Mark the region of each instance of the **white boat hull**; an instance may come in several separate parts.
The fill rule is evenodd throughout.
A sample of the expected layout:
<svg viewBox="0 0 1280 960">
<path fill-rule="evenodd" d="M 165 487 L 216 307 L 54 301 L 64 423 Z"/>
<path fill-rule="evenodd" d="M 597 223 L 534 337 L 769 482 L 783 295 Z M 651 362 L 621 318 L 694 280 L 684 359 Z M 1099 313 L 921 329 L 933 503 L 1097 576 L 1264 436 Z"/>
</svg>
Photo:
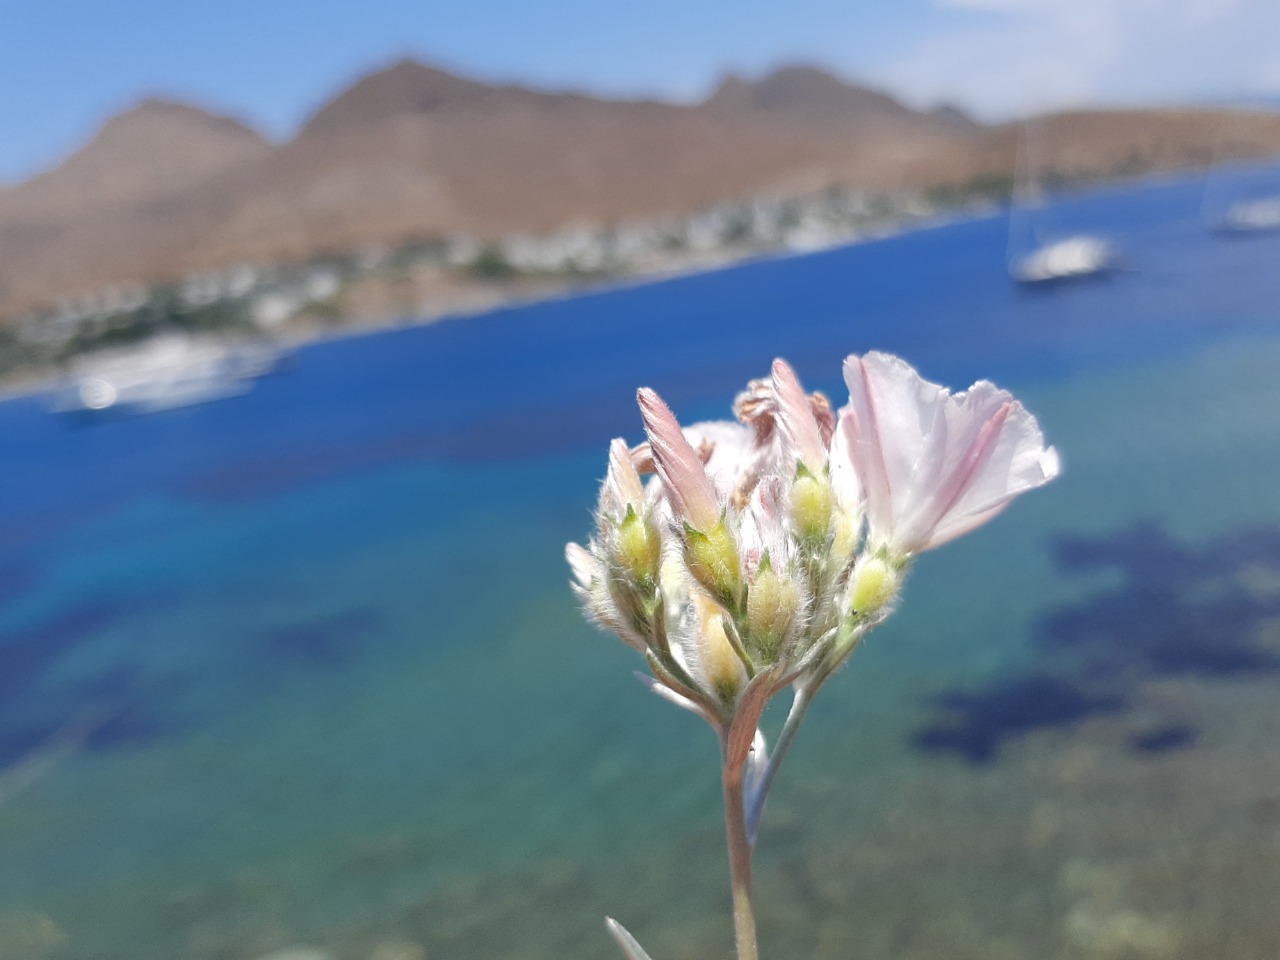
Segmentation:
<svg viewBox="0 0 1280 960">
<path fill-rule="evenodd" d="M 79 360 L 66 385 L 54 395 L 54 409 L 59 412 L 84 413 L 122 412 L 143 413 L 176 408 L 242 394 L 250 390 L 254 379 L 276 368 L 281 355 L 274 347 L 260 344 L 240 344 L 196 340 L 183 337 L 161 337 L 127 351 L 119 351 Z"/>
<path fill-rule="evenodd" d="M 1113 269 L 1117 264 L 1116 255 L 1111 243 L 1096 237 L 1081 235 L 1064 238 L 1047 244 L 1027 255 L 1011 262 L 1009 268 L 1012 278 L 1021 283 L 1041 283 L 1096 275 Z"/>
</svg>

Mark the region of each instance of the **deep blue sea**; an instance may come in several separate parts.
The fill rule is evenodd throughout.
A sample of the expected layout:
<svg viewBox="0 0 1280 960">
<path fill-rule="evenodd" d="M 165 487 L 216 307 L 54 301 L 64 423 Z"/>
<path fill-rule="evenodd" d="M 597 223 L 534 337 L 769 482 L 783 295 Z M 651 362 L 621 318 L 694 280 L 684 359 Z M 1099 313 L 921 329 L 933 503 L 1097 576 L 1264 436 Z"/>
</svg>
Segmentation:
<svg viewBox="0 0 1280 960">
<path fill-rule="evenodd" d="M 758 849 L 757 892 L 763 952 L 769 958 L 1275 958 L 1280 934 L 1280 332 L 1280 235 L 1215 237 L 1200 220 L 1204 181 L 1192 178 L 1094 190 L 1053 206 L 1054 227 L 1105 233 L 1123 250 L 1127 269 L 1106 278 L 1034 290 L 1014 287 L 1005 273 L 1007 218 L 999 214 L 833 250 L 309 346 L 247 395 L 168 412 L 88 422 L 51 414 L 42 396 L 0 402 L 0 956 L 6 960 L 254 960 L 293 945 L 336 960 L 563 960 L 614 956 L 601 918 L 618 916 L 660 960 L 729 958 L 732 941 L 714 736 L 699 721 L 650 695 L 634 681 L 635 653 L 583 623 L 567 585 L 563 543 L 585 539 L 610 437 L 641 438 L 634 389 L 656 387 L 685 420 L 728 416 L 733 394 L 779 355 L 841 405 L 841 358 L 875 348 L 901 353 L 930 378 L 960 388 L 983 376 L 1017 392 L 1063 454 L 1064 475 L 978 532 L 919 561 L 898 612 L 822 693 L 775 789 Z"/>
</svg>

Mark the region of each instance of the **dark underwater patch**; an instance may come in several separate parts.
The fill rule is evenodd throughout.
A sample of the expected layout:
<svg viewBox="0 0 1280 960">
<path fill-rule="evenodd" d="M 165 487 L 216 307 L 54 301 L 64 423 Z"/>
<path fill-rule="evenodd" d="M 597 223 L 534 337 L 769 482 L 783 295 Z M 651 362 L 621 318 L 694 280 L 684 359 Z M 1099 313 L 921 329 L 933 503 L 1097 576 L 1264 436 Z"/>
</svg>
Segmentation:
<svg viewBox="0 0 1280 960">
<path fill-rule="evenodd" d="M 1247 528 L 1195 547 L 1176 542 L 1152 523 L 1142 523 L 1104 539 L 1063 538 L 1054 546 L 1058 564 L 1066 573 L 1115 568 L 1123 574 L 1120 586 L 1099 592 L 1070 607 L 1049 612 L 1040 622 L 1040 638 L 1044 647 L 1068 647 L 1083 655 L 1092 671 L 1113 674 L 1218 676 L 1280 670 L 1280 650 L 1259 642 L 1259 628 L 1266 619 L 1280 615 L 1280 529 L 1272 527 Z M 1273 578 L 1274 590 L 1259 590 L 1253 580 Z"/>
<path fill-rule="evenodd" d="M 951 689 L 932 700 L 936 718 L 913 738 L 918 748 L 934 752 L 951 752 L 976 765 L 992 762 L 1005 742 L 1038 729 L 1068 725 L 1096 713 L 1119 713 L 1135 700 L 1143 685 L 1163 676 L 1192 677 L 1207 681 L 1246 674 L 1280 673 L 1280 639 L 1267 630 L 1280 620 L 1280 526 L 1244 528 L 1199 544 L 1179 542 L 1154 523 L 1144 522 L 1098 538 L 1064 537 L 1052 544 L 1056 564 L 1066 575 L 1114 569 L 1122 576 L 1073 604 L 1046 611 L 1038 620 L 1036 639 L 1043 653 L 1034 673 L 1004 678 L 977 690 Z M 1191 725 L 1172 724 L 1133 734 L 1128 744 L 1135 752 L 1153 754 L 1192 746 L 1198 733 Z"/>
<path fill-rule="evenodd" d="M 1035 730 L 1068 726 L 1096 714 L 1117 712 L 1125 707 L 1123 698 L 1093 693 L 1062 678 L 1044 674 L 1015 677 L 974 692 L 950 691 L 937 698 L 938 718 L 914 738 L 916 746 L 928 751 L 955 753 L 971 764 L 985 764 L 994 760 L 1003 742 Z"/>
<path fill-rule="evenodd" d="M 383 617 L 373 608 L 359 608 L 341 612 L 332 616 L 294 624 L 271 631 L 266 637 L 271 649 L 285 657 L 322 665 L 344 661 L 358 652 L 358 645 L 383 624 Z"/>
<path fill-rule="evenodd" d="M 93 600 L 80 604 L 30 627 L 0 633 L 0 702 L 6 703 L 37 684 L 54 662 L 77 645 L 129 615 L 130 606 L 119 600 Z"/>
<path fill-rule="evenodd" d="M 1169 724 L 1141 731 L 1130 737 L 1129 744 L 1134 751 L 1147 754 L 1158 754 L 1186 748 L 1193 746 L 1197 738 L 1197 732 L 1194 727 L 1186 724 Z"/>
<path fill-rule="evenodd" d="M 240 710 L 249 699 L 262 695 L 299 667 L 328 667 L 350 662 L 383 625 L 383 618 L 374 608 L 353 608 L 325 617 L 290 624 L 256 638 L 248 650 L 217 645 L 192 650 L 198 659 L 162 674 L 148 673 L 126 651 L 113 652 L 112 660 L 92 672 L 69 678 L 58 674 L 58 662 L 76 648 L 154 608 L 174 602 L 174 597 L 158 592 L 152 597 L 87 601 L 30 626 L 0 634 L 0 771 L 71 743 L 76 750 L 107 751 L 138 746 L 190 732 L 222 714 Z"/>
</svg>

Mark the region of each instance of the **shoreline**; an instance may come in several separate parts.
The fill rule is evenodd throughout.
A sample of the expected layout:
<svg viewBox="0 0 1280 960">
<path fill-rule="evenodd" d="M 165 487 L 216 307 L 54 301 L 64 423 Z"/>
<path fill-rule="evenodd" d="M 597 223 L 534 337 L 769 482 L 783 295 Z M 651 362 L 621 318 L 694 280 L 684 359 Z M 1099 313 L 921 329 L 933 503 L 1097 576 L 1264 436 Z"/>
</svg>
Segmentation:
<svg viewBox="0 0 1280 960">
<path fill-rule="evenodd" d="M 676 257 L 635 271 L 585 279 L 532 277 L 512 282 L 478 283 L 462 293 L 425 300 L 415 312 L 368 319 L 354 320 L 331 326 L 300 324 L 271 341 L 287 354 L 314 345 L 449 322 L 470 320 L 501 311 L 588 296 L 601 295 L 744 266 L 753 263 L 820 254 L 968 222 L 999 213 L 1000 204 L 980 203 L 903 218 L 811 248 L 797 249 L 788 247 L 722 251 Z M 30 372 L 0 379 L 0 403 L 39 396 L 64 384 L 72 374 L 66 369 Z M 228 342 L 245 342 L 254 338 L 247 336 L 228 336 Z"/>
<path fill-rule="evenodd" d="M 1012 206 L 1012 197 L 971 197 L 967 200 L 942 204 L 920 212 L 899 211 L 885 220 L 811 247 L 763 246 L 748 248 L 724 247 L 699 253 L 674 254 L 649 265 L 618 272 L 587 275 L 533 273 L 506 280 L 448 277 L 452 291 L 425 295 L 416 306 L 362 315 L 354 310 L 341 321 L 328 324 L 312 313 L 276 334 L 218 333 L 230 343 L 264 339 L 289 353 L 309 345 L 482 316 L 502 310 L 628 289 L 741 266 L 752 262 L 811 255 L 1000 215 Z M 1082 181 L 1064 189 L 1055 200 L 1111 191 L 1139 190 L 1198 180 L 1209 182 L 1214 166 L 1159 170 Z M 35 396 L 65 384 L 72 375 L 65 360 L 62 366 L 20 369 L 0 375 L 0 403 Z M 1274 165 L 1278 158 L 1239 161 L 1242 166 Z M 97 352 L 92 350 L 76 356 L 88 357 Z"/>
<path fill-rule="evenodd" d="M 280 338 L 280 344 L 294 348 L 448 322 L 469 320 L 506 310 L 633 289 L 704 274 L 710 274 L 755 263 L 821 254 L 966 222 L 999 212 L 999 205 L 983 204 L 938 214 L 904 219 L 877 229 L 850 235 L 833 243 L 809 249 L 759 249 L 722 254 L 676 258 L 659 266 L 578 281 L 564 279 L 546 282 L 542 290 L 498 296 L 471 309 L 443 306 L 448 300 L 442 297 L 437 311 L 427 310 L 391 317 L 310 330 L 295 337 L 287 335 Z M 495 284 L 482 288 L 485 292 L 501 292 L 501 285 Z M 538 286 L 539 279 L 534 277 L 531 287 Z"/>
</svg>

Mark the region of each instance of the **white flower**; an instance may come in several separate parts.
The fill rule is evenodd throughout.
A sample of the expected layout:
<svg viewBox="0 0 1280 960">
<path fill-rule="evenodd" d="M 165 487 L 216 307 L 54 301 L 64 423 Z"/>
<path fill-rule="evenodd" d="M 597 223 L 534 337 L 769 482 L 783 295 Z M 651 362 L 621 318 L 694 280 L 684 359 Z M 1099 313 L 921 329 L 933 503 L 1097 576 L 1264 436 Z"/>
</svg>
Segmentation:
<svg viewBox="0 0 1280 960">
<path fill-rule="evenodd" d="M 684 428 L 654 390 L 640 389 L 638 399 L 648 441 L 634 450 L 614 439 L 597 509 L 597 532 L 586 548 L 570 544 L 567 554 L 587 615 L 644 654 L 662 695 L 707 717 L 727 738 L 776 692 L 792 682 L 813 692 L 842 663 L 866 634 L 894 611 L 912 557 L 990 520 L 1016 495 L 1051 480 L 1058 472 L 1057 453 L 1045 443 L 1036 420 L 1009 394 L 983 380 L 961 395 L 925 381 L 902 360 L 875 352 L 844 363 L 851 398 L 837 420 L 824 396 L 805 393 L 791 367 L 777 359 L 768 378 L 752 381 L 734 404 L 739 422 L 713 421 Z"/>
<path fill-rule="evenodd" d="M 869 547 L 887 547 L 894 555 L 911 555 L 936 547 L 994 518 L 1015 496 L 1052 480 L 1060 470 L 1056 449 L 1046 446 L 1037 420 L 1007 392 L 984 380 L 959 395 L 922 379 L 914 369 L 897 357 L 873 351 L 863 357 L 849 356 L 843 367 L 850 394 L 849 404 L 839 412 L 838 429 L 845 437 L 849 461 L 861 481 L 866 501 Z"/>
<path fill-rule="evenodd" d="M 926 381 L 899 358 L 875 352 L 844 362 L 851 400 L 836 419 L 825 396 L 805 393 L 792 368 L 776 359 L 768 379 L 753 380 L 734 403 L 739 424 L 719 421 L 684 428 L 656 392 L 642 387 L 637 396 L 648 441 L 634 449 L 614 439 L 596 513 L 596 531 L 587 548 L 570 543 L 565 552 L 587 615 L 641 653 L 652 675 L 640 677 L 656 694 L 707 719 L 720 741 L 740 954 L 755 956 L 748 890 L 750 853 L 770 786 L 815 692 L 837 671 L 867 634 L 894 612 L 913 555 L 944 543 L 993 517 L 1016 495 L 1051 480 L 1060 470 L 1056 450 L 1046 446 L 1037 421 L 1009 394 L 983 380 L 959 395 Z M 759 727 L 767 702 L 789 686 L 795 695 L 771 756 Z M 632 960 L 648 957 L 624 928 L 610 919 L 609 928 Z"/>
</svg>

